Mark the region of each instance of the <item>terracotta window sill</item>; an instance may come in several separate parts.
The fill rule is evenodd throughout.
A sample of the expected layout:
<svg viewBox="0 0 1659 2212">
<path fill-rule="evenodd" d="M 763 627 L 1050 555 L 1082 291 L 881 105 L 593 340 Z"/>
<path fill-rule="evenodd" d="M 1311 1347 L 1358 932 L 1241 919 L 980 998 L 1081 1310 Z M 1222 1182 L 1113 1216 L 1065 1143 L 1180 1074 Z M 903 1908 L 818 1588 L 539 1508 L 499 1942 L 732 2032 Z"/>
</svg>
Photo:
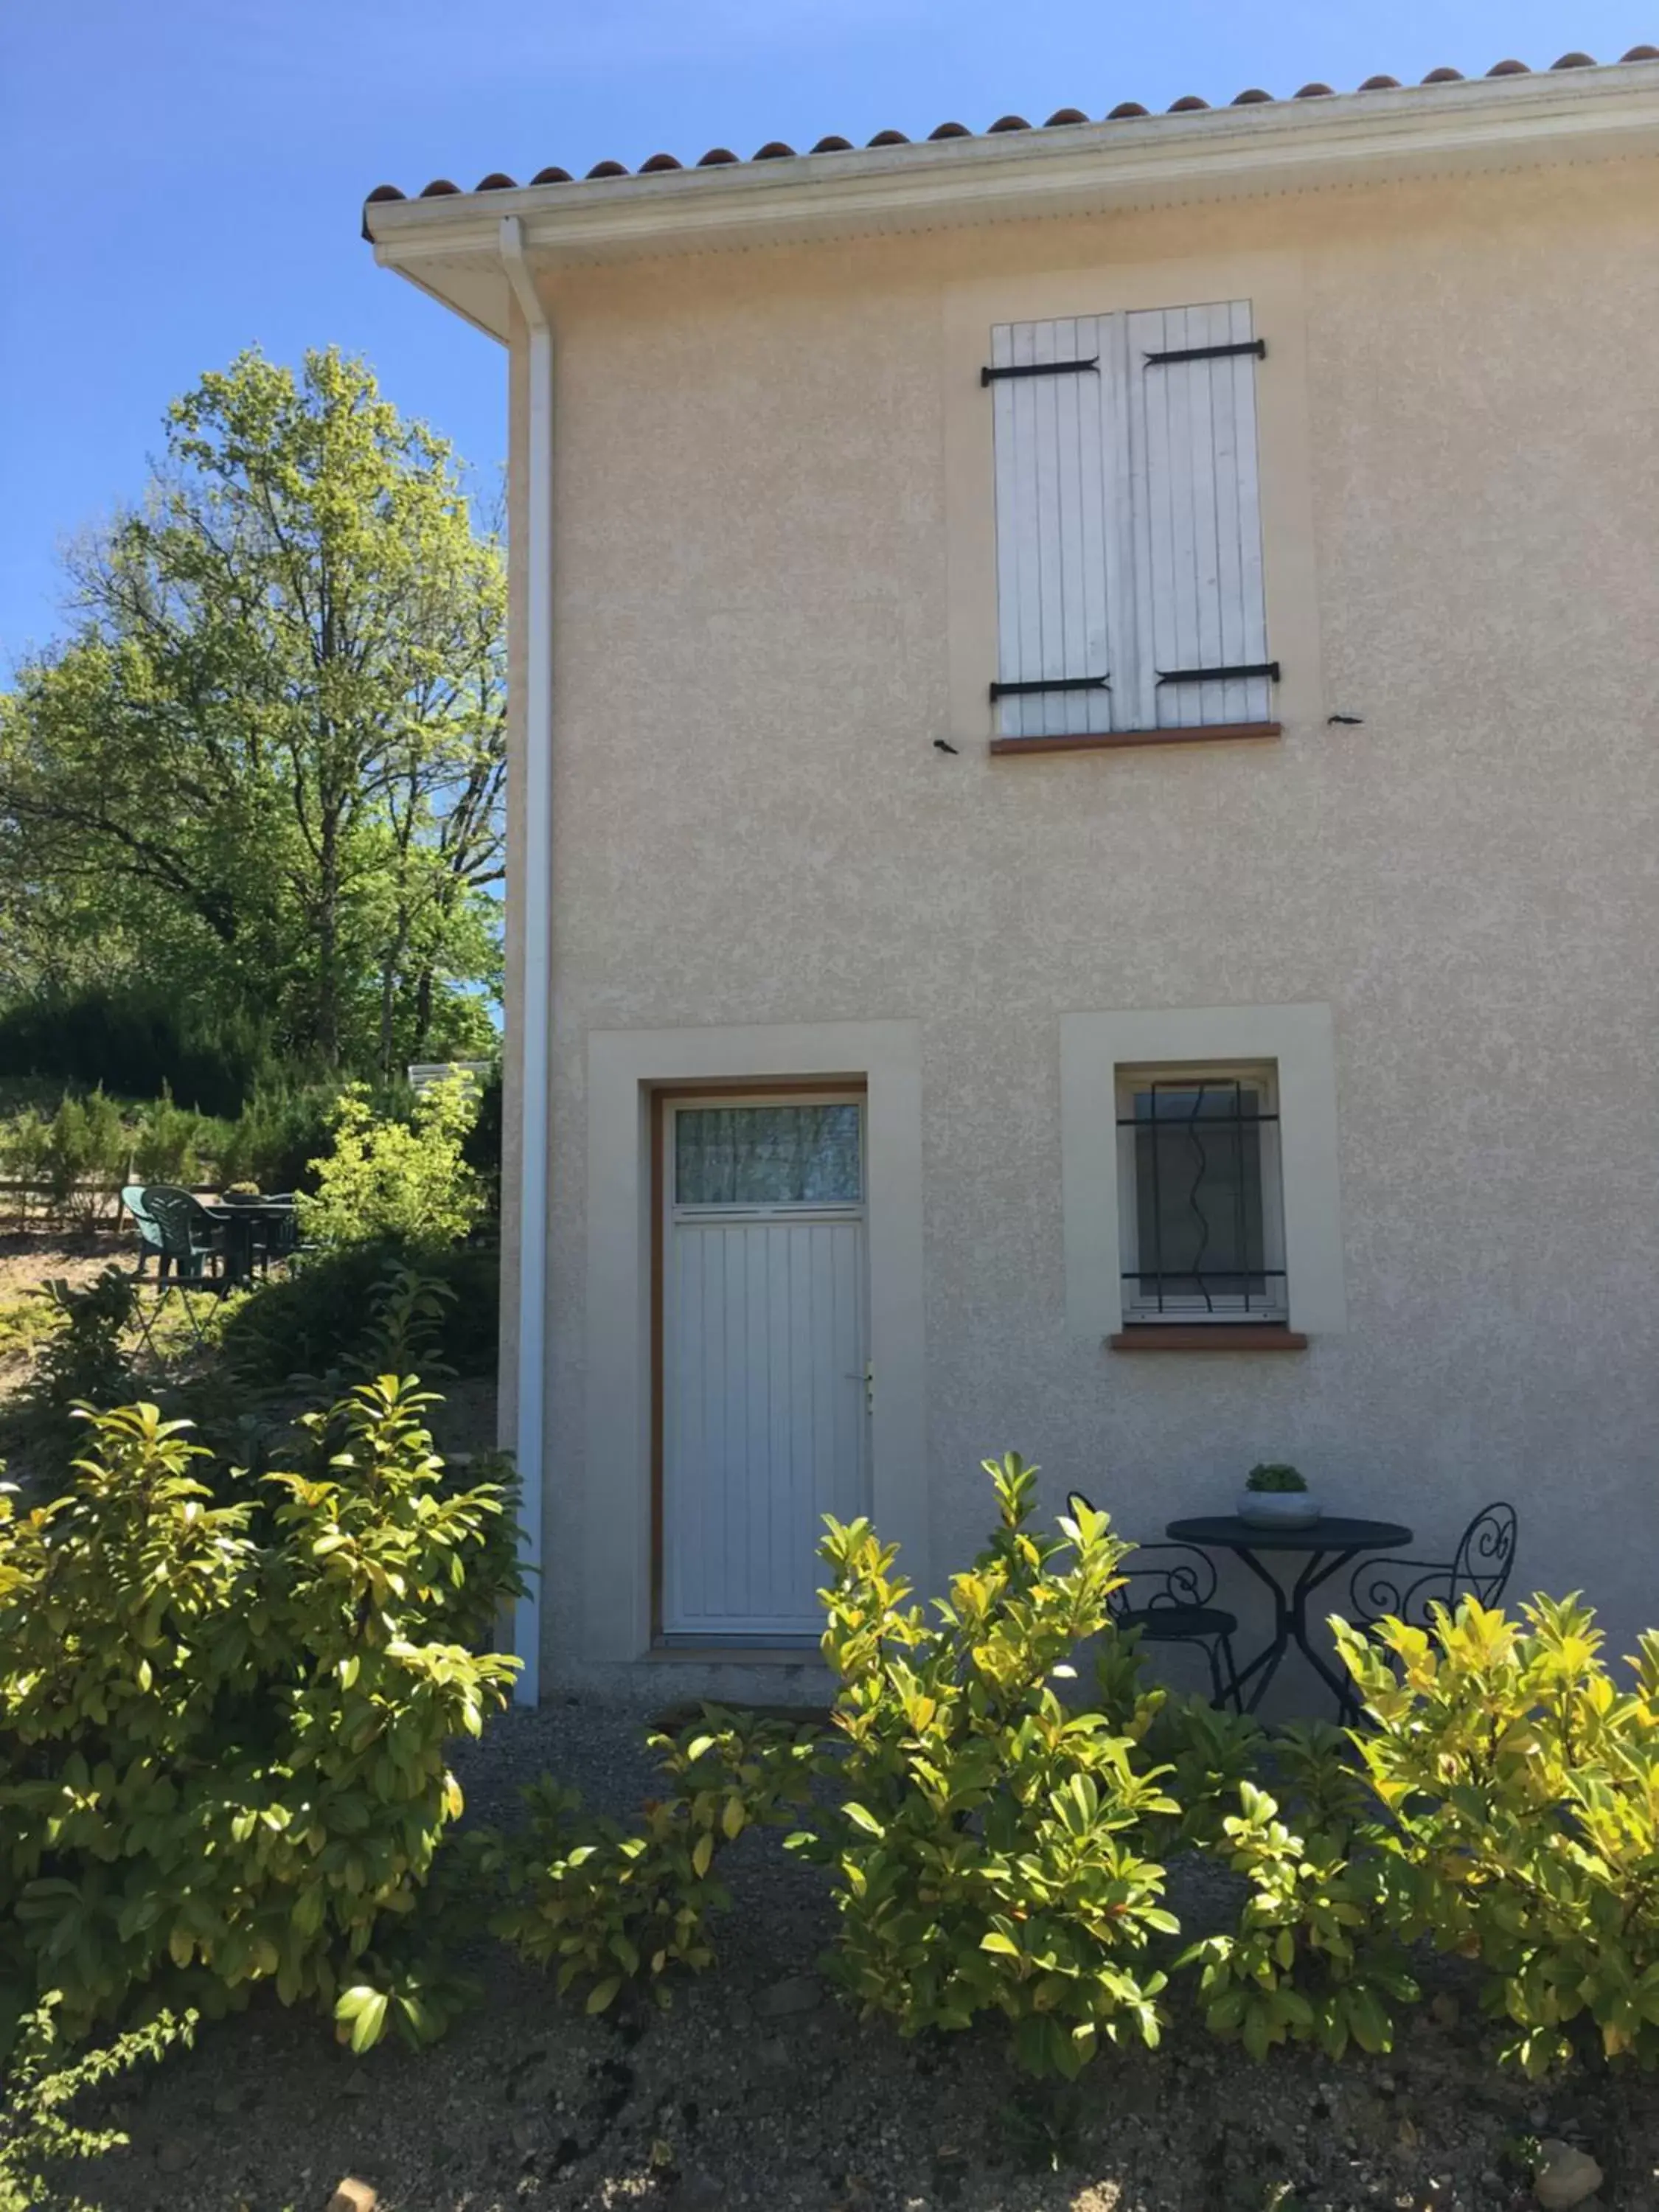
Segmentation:
<svg viewBox="0 0 1659 2212">
<path fill-rule="evenodd" d="M 990 740 L 990 754 L 1005 756 L 1097 750 L 1139 749 L 1162 745 L 1277 738 L 1283 726 L 1277 721 L 1261 722 L 1082 734 L 1001 738 Z"/>
<path fill-rule="evenodd" d="M 653 1644 L 644 1656 L 652 1662 L 729 1666 L 821 1667 L 824 1662 L 817 1643 L 794 1645 L 770 1645 Z"/>
<path fill-rule="evenodd" d="M 1121 1352 L 1297 1352 L 1308 1348 L 1307 1334 L 1277 1324 L 1154 1324 L 1133 1325 L 1107 1338 L 1109 1349 Z"/>
</svg>

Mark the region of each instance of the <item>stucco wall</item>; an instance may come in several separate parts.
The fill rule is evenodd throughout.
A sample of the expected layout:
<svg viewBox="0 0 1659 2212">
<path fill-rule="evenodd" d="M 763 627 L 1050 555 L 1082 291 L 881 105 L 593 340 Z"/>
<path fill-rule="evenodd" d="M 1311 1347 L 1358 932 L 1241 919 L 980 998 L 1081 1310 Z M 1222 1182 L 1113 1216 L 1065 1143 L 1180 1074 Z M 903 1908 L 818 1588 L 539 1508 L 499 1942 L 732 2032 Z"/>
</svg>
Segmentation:
<svg viewBox="0 0 1659 2212">
<path fill-rule="evenodd" d="M 1487 1497 L 1509 1495 L 1522 1512 L 1519 1588 L 1584 1586 L 1621 1638 L 1652 1616 L 1659 1118 L 1659 784 L 1652 672 L 1659 642 L 1659 441 L 1653 407 L 1659 170 L 1625 162 L 834 247 L 713 256 L 564 276 L 547 289 L 556 330 L 555 1036 L 548 1589 L 554 1686 L 570 1666 L 584 1520 L 612 1474 L 584 1465 L 585 1039 L 592 1029 L 913 1018 L 922 1031 L 927 1443 L 934 1562 L 961 1558 L 985 1521 L 982 1455 L 1013 1444 L 1152 1535 L 1173 1512 L 1223 1507 L 1253 1459 L 1294 1458 L 1340 1508 L 1399 1514 L 1437 1552 Z M 1305 312 L 1307 485 L 1317 617 L 1278 744 L 993 761 L 951 706 L 946 337 L 961 287 L 1074 269 L 1079 313 L 1098 271 L 1280 256 Z M 1062 1257 L 1058 1018 L 1074 1011 L 1322 1001 L 1334 1011 L 1348 1328 L 1296 1357 L 1133 1358 L 1067 1334 Z"/>
</svg>

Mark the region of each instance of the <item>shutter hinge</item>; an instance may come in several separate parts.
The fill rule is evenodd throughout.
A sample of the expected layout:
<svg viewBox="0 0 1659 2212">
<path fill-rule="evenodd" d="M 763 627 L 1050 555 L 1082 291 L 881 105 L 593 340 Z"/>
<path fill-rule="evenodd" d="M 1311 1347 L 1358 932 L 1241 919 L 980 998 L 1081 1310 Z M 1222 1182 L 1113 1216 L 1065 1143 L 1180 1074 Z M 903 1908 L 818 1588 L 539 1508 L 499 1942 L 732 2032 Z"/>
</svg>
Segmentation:
<svg viewBox="0 0 1659 2212">
<path fill-rule="evenodd" d="M 994 703 L 1004 697 L 1033 695 L 1053 691 L 1075 691 L 1097 689 L 1106 690 L 1110 688 L 1109 676 L 1099 675 L 1053 679 L 1042 679 L 1009 683 L 994 682 L 988 686 L 990 701 Z"/>
<path fill-rule="evenodd" d="M 981 387 L 987 387 L 995 380 L 1099 372 L 1098 356 L 1087 359 L 994 367 L 983 366 L 981 374 Z"/>
<path fill-rule="evenodd" d="M 1158 672 L 1158 685 L 1202 683 L 1266 677 L 1276 683 L 1280 680 L 1280 664 L 1275 660 L 1261 664 L 1237 665 Z"/>
<path fill-rule="evenodd" d="M 1145 366 L 1168 365 L 1204 360 L 1253 355 L 1258 358 L 1266 358 L 1267 346 L 1265 337 L 1248 341 L 1149 353 L 1145 356 Z"/>
</svg>

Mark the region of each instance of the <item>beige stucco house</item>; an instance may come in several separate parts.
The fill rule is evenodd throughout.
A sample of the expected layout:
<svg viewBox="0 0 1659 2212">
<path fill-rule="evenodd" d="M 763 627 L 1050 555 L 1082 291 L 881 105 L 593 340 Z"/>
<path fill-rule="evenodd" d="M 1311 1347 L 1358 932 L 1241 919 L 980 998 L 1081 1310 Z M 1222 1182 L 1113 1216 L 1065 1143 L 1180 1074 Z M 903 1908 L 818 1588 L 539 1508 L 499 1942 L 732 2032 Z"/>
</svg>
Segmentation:
<svg viewBox="0 0 1659 2212">
<path fill-rule="evenodd" d="M 1294 1460 L 1335 1511 L 1399 1520 L 1432 1559 L 1494 1495 L 1520 1509 L 1516 1589 L 1583 1587 L 1620 1638 L 1659 1613 L 1659 55 L 1297 96 L 898 139 L 762 153 L 374 197 L 366 215 L 377 256 L 509 349 L 514 646 L 506 1434 L 519 1448 L 543 1577 L 520 1627 L 542 1680 L 778 1696 L 810 1680 L 817 1516 L 869 1510 L 927 1589 L 970 1552 L 988 1514 L 981 1457 L 1014 1445 L 1150 1540 L 1177 1516 L 1226 1510 L 1253 1461 Z M 1235 1583 L 1248 1644 L 1264 1600 Z"/>
</svg>

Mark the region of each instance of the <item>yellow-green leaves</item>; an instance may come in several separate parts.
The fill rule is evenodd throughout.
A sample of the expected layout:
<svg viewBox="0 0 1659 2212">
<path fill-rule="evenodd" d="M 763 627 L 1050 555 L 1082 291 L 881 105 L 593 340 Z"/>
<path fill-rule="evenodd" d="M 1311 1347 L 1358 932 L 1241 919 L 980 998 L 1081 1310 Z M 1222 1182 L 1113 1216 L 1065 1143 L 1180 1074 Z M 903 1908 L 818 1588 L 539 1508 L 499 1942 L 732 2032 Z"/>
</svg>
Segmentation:
<svg viewBox="0 0 1659 2212">
<path fill-rule="evenodd" d="M 362 2050 L 389 2027 L 416 2041 L 437 2032 L 454 2003 L 440 1984 L 415 1990 L 374 1948 L 387 1929 L 410 1923 L 461 1796 L 443 1757 L 447 1738 L 504 1699 L 514 1662 L 468 1649 L 477 1613 L 493 1612 L 501 1587 L 476 1528 L 496 1499 L 490 1486 L 447 1489 L 421 1418 L 426 1402 L 413 1383 L 368 1389 L 313 1421 L 313 1464 L 271 1480 L 279 1505 L 256 1541 L 249 1504 L 220 1506 L 194 1473 L 202 1455 L 184 1429 L 143 1404 L 91 1414 L 73 1494 L 27 1520 L 0 1519 L 0 1808 L 14 1841 L 0 1875 L 6 1979 L 60 1990 L 59 2022 L 71 2034 L 118 2015 L 137 1991 L 183 1972 L 212 1977 L 224 1994 L 273 1981 L 282 1999 L 334 2008 L 340 1983 L 349 1984 L 340 2028 Z M 394 1635 L 374 1599 L 396 1583 L 404 1592 Z"/>
<path fill-rule="evenodd" d="M 478 1111 L 478 1091 L 467 1077 L 459 1074 L 425 1087 L 416 1097 L 409 1121 L 374 1115 L 365 1085 L 348 1085 L 334 1108 L 332 1150 L 311 1164 L 319 1182 L 315 1195 L 301 1193 L 296 1200 L 303 1233 L 322 1244 L 348 1244 L 387 1239 L 440 1248 L 464 1238 L 483 1207 L 483 1182 L 465 1158 L 465 1145 Z"/>
<path fill-rule="evenodd" d="M 912 1607 L 889 1547 L 864 1523 L 827 1526 L 824 1655 L 840 1679 L 834 1719 L 844 1754 L 832 1767 L 842 1797 L 828 1832 L 801 1845 L 836 1867 L 840 1936 L 831 1969 L 860 2006 L 890 2016 L 905 2034 L 964 2028 L 989 2011 L 1008 2021 L 1016 2060 L 1032 2071 L 1075 2075 L 1106 2035 L 1156 2040 L 1158 1976 L 1143 1958 L 1149 1932 L 1174 1924 L 1158 1905 L 1164 1870 L 1138 1847 L 1145 1823 L 1176 1812 L 1158 1777 L 1103 1713 L 1070 1713 L 1054 1692 L 1079 1643 L 1103 1628 L 1124 1552 L 1103 1513 L 1081 1512 L 1053 1537 L 1033 1530 L 1036 1470 L 1012 1454 L 987 1466 L 997 1498 L 998 1526 L 978 1560 L 955 1577 L 932 1626 Z"/>
<path fill-rule="evenodd" d="M 1339 1642 L 1364 1693 L 1371 1725 L 1356 1737 L 1371 1789 L 1390 1816 L 1385 1850 L 1399 1887 L 1403 1926 L 1486 1968 L 1489 2004 L 1511 2024 L 1509 2054 L 1530 2073 L 1546 2069 L 1567 2051 L 1561 2025 L 1586 2012 L 1607 2056 L 1659 2063 L 1659 1913 L 1652 1889 L 1659 1844 L 1659 1644 L 1647 1638 L 1628 1686 L 1607 1673 L 1593 1613 L 1577 1596 L 1533 1599 L 1516 1620 L 1468 1599 L 1453 1612 L 1436 1607 L 1429 1631 L 1386 1620 L 1370 1638 L 1339 1624 Z M 1376 2022 L 1359 2009 L 1347 2021 L 1355 2039 L 1368 2046 Z"/>
<path fill-rule="evenodd" d="M 545 1779 L 527 1794 L 532 1816 L 526 1829 L 495 1847 L 505 1868 L 509 1899 L 491 1924 L 532 1961 L 556 1969 L 561 1990 L 585 1986 L 590 2011 L 609 2006 L 624 1980 L 646 1979 L 660 2003 L 668 2002 L 670 1970 L 700 1971 L 714 1960 L 708 1929 L 730 1901 L 715 1865 L 721 1850 L 754 1825 L 778 1826 L 804 1797 L 817 1749 L 811 1734 L 710 1707 L 701 1723 L 674 1736 L 652 1735 L 667 1786 L 645 1807 L 635 1831 L 583 1813 L 579 1797 Z"/>
<path fill-rule="evenodd" d="M 357 1985 L 345 1990 L 337 2000 L 335 2009 L 337 2021 L 349 2031 L 349 2047 L 357 2055 L 367 2051 L 381 2037 L 386 2023 L 388 2002 L 386 1991 L 371 1986 Z"/>
</svg>

